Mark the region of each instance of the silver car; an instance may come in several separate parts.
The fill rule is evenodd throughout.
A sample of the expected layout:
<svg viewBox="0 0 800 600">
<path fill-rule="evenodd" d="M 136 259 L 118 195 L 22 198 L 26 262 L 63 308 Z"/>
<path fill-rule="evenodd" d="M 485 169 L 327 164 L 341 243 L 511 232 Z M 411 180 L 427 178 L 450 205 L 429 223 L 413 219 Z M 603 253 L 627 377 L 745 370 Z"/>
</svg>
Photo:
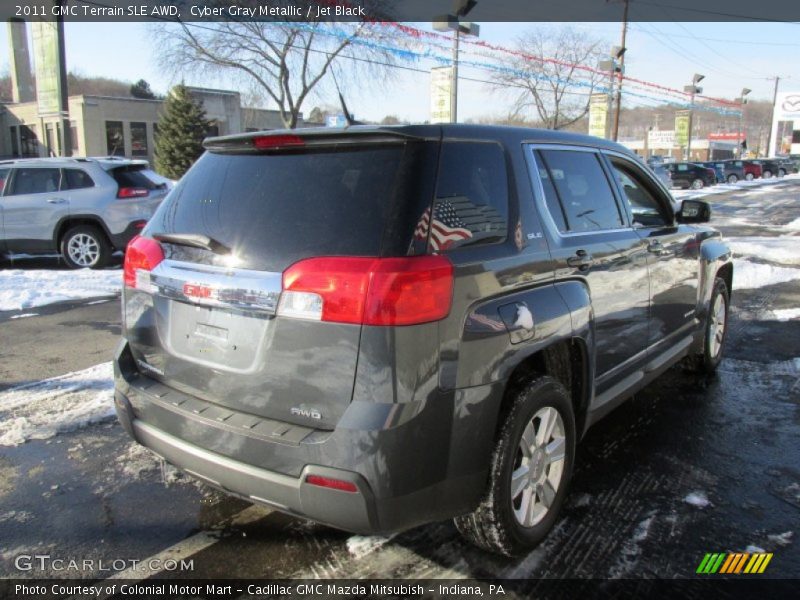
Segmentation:
<svg viewBox="0 0 800 600">
<path fill-rule="evenodd" d="M 69 267 L 76 268 L 100 268 L 106 265 L 114 251 L 124 249 L 128 242 L 142 229 L 171 187 L 169 183 L 159 179 L 149 168 L 147 161 L 112 158 L 44 158 L 0 161 L 0 255 L 60 253 Z"/>
</svg>

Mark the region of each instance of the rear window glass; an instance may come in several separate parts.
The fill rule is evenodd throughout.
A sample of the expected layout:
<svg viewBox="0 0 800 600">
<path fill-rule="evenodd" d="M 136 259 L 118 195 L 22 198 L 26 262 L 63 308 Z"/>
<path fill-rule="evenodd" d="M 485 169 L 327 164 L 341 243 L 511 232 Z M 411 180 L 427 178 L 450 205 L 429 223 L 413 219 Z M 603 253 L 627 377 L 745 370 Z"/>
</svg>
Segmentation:
<svg viewBox="0 0 800 600">
<path fill-rule="evenodd" d="M 78 169 L 64 169 L 61 186 L 65 190 L 72 190 L 93 187 L 94 183 L 90 176 L 85 171 Z"/>
<path fill-rule="evenodd" d="M 503 148 L 499 145 L 492 143 L 462 142 L 446 142 L 442 146 L 432 223 L 428 223 L 427 216 L 423 216 L 418 229 L 423 236 L 429 233 L 431 249 L 438 251 L 445 251 L 464 246 L 500 242 L 506 239 L 508 215 L 508 179 Z"/>
<path fill-rule="evenodd" d="M 204 154 L 179 182 L 146 227 L 148 233 L 192 233 L 205 235 L 231 248 L 244 266 L 280 272 L 297 260 L 311 256 L 379 256 L 386 219 L 391 207 L 396 176 L 403 157 L 403 147 L 398 145 L 306 153 L 260 155 Z"/>
<path fill-rule="evenodd" d="M 126 166 L 113 168 L 110 173 L 120 187 L 144 188 L 150 190 L 155 189 L 160 186 L 146 176 L 145 166 Z"/>
</svg>

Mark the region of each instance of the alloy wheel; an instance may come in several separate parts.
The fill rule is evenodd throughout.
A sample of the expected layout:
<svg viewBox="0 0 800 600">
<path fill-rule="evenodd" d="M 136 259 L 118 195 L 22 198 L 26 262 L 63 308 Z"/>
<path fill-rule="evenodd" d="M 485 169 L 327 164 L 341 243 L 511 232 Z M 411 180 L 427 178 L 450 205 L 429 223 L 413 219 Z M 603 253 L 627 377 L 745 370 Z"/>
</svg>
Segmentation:
<svg viewBox="0 0 800 600">
<path fill-rule="evenodd" d="M 725 319 L 726 315 L 725 297 L 719 293 L 716 297 L 710 313 L 709 336 L 709 353 L 712 358 L 716 358 L 721 351 L 725 333 L 726 325 Z"/>
<path fill-rule="evenodd" d="M 559 412 L 553 407 L 544 407 L 536 412 L 523 431 L 518 447 L 511 476 L 511 495 L 512 507 L 516 521 L 524 527 L 532 527 L 540 522 L 545 516 L 555 500 L 564 470 L 566 443 L 564 422 Z"/>
<path fill-rule="evenodd" d="M 70 259 L 76 264 L 81 267 L 92 267 L 97 263 L 100 257 L 100 246 L 97 240 L 93 237 L 84 233 L 79 233 L 70 238 L 67 245 L 67 251 Z"/>
</svg>

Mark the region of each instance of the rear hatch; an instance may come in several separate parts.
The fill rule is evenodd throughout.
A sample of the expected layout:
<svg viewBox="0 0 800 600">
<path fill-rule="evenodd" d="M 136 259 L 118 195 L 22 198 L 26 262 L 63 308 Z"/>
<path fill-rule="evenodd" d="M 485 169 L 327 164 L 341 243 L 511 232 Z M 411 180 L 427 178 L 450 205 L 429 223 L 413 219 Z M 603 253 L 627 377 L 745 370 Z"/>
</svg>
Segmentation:
<svg viewBox="0 0 800 600">
<path fill-rule="evenodd" d="M 151 212 L 155 210 L 170 190 L 169 183 L 155 174 L 146 163 L 131 163 L 109 168 L 108 172 L 118 185 L 118 197 L 123 198 L 137 199 L 145 203 L 151 208 Z"/>
<path fill-rule="evenodd" d="M 125 333 L 142 374 L 230 410 L 325 429 L 333 428 L 351 400 L 361 331 L 360 323 L 308 318 L 308 295 L 299 294 L 277 314 L 287 269 L 302 260 L 318 257 L 392 257 L 425 253 L 425 240 L 415 240 L 415 225 L 430 203 L 438 144 L 398 134 L 315 135 L 311 134 L 224 138 L 207 141 L 207 151 L 178 183 L 144 229 L 138 253 L 128 252 L 132 262 L 146 267 L 129 272 L 126 256 L 126 287 L 124 297 Z M 147 264 L 148 253 L 158 254 L 155 269 Z M 359 270 L 363 263 L 353 260 L 348 268 Z"/>
</svg>

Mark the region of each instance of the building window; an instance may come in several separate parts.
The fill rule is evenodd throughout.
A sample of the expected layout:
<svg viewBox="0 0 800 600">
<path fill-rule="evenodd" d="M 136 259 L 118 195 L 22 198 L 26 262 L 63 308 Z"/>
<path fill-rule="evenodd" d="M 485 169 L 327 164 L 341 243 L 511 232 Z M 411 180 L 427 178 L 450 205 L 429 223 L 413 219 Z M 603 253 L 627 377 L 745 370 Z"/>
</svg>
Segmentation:
<svg viewBox="0 0 800 600">
<path fill-rule="evenodd" d="M 215 137 L 220 135 L 220 129 L 218 121 L 211 121 L 207 130 L 206 135 L 208 137 Z"/>
<path fill-rule="evenodd" d="M 121 121 L 106 121 L 107 155 L 110 156 L 124 156 L 125 149 L 123 125 Z"/>
<path fill-rule="evenodd" d="M 39 151 L 38 147 L 39 143 L 36 131 L 36 126 L 32 125 L 28 126 L 24 125 L 20 125 L 20 135 L 21 157 L 39 157 Z"/>
<path fill-rule="evenodd" d="M 131 130 L 131 152 L 132 156 L 148 156 L 147 128 L 146 122 L 131 122 L 130 126 Z"/>
<path fill-rule="evenodd" d="M 17 130 L 17 126 L 10 126 L 11 151 L 12 156 L 17 157 L 19 156 L 19 143 Z"/>
<path fill-rule="evenodd" d="M 794 130 L 792 133 L 792 144 L 796 144 L 800 143 L 800 130 Z"/>
</svg>

